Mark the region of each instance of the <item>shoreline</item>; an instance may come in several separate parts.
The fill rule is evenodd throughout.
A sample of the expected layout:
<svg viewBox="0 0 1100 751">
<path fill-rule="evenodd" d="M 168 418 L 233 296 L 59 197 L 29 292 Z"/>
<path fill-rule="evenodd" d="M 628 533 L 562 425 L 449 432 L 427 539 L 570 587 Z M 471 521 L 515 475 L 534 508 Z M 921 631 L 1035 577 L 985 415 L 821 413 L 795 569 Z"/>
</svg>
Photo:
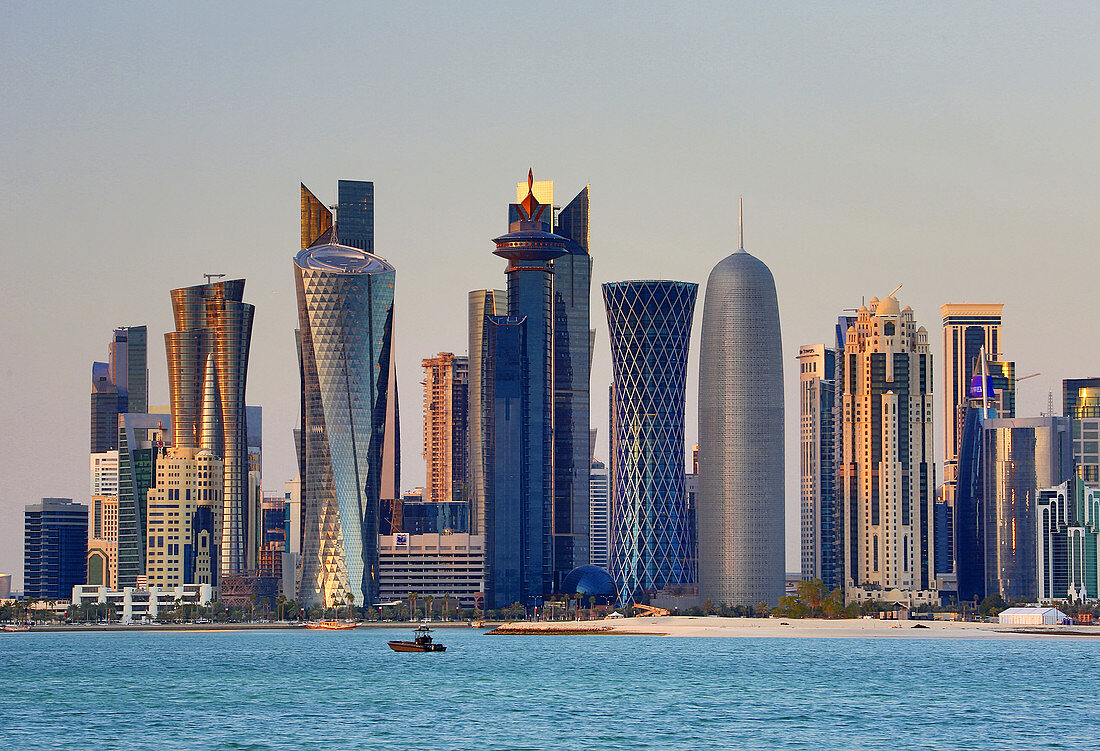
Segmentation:
<svg viewBox="0 0 1100 751">
<path fill-rule="evenodd" d="M 270 623 L 208 623 L 136 624 L 126 625 L 115 623 L 109 625 L 103 624 L 42 624 L 33 626 L 28 632 L 0 632 L 0 639 L 4 633 L 121 632 L 145 631 L 154 632 L 211 632 L 265 630 L 278 630 L 305 631 L 310 630 L 295 622 L 274 622 Z M 358 624 L 354 630 L 365 629 L 398 629 L 403 630 L 416 627 L 420 622 L 363 622 Z M 464 622 L 428 622 L 431 629 L 474 629 Z M 500 622 L 486 622 L 482 630 L 504 625 Z"/>
<path fill-rule="evenodd" d="M 909 621 L 857 619 L 835 619 L 724 618 L 717 616 L 647 616 L 600 621 L 512 622 L 503 624 L 487 633 L 491 635 L 632 635 L 697 638 L 933 638 L 996 639 L 1047 638 L 1100 639 L 1100 626 L 1076 626 L 1008 625 L 1004 624 L 954 621 Z"/>
</svg>

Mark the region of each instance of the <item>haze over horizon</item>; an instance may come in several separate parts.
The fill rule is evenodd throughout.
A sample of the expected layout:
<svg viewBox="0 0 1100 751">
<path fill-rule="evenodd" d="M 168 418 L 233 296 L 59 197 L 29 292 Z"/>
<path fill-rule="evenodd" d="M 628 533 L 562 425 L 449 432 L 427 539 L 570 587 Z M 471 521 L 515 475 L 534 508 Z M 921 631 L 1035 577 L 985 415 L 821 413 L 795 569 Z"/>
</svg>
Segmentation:
<svg viewBox="0 0 1100 751">
<path fill-rule="evenodd" d="M 245 300 L 257 306 L 246 401 L 264 408 L 264 488 L 279 491 L 296 470 L 291 432 L 298 422 L 298 370 L 293 333 L 297 320 L 291 263 L 298 246 L 299 181 L 331 203 L 338 178 L 375 182 L 376 252 L 396 266 L 396 342 L 403 428 L 402 486 L 422 486 L 420 360 L 441 351 L 466 352 L 466 292 L 504 286 L 504 262 L 491 253 L 520 179 L 553 180 L 559 205 L 591 183 L 592 319 L 597 334 L 592 383 L 592 424 L 599 429 L 596 457 L 607 459 L 607 386 L 611 376 L 601 282 L 666 277 L 700 284 L 688 380 L 688 448 L 696 439 L 698 328 L 709 269 L 737 247 L 737 198 L 745 196 L 745 248 L 770 266 L 778 291 L 785 359 L 787 570 L 798 569 L 798 347 L 831 340 L 837 314 L 904 283 L 897 297 L 929 331 L 936 365 L 936 420 L 942 426 L 940 305 L 949 302 L 1004 302 L 1004 358 L 1017 361 L 1017 374 L 1042 373 L 1019 387 L 1018 416 L 1045 411 L 1050 390 L 1059 414 L 1062 378 L 1100 375 L 1100 355 L 1086 329 L 1100 307 L 1089 280 L 1100 232 L 1100 155 L 1094 145 L 1100 110 L 1092 85 L 1100 68 L 1100 16 L 1092 5 L 937 5 L 590 5 L 562 2 L 533 14 L 513 5 L 378 7 L 357 4 L 189 6 L 161 4 L 109 8 L 53 3 L 10 3 L 0 7 L 1 143 L 0 204 L 7 282 L 2 300 L 0 474 L 8 484 L 0 503 L 0 567 L 22 588 L 23 506 L 49 495 L 87 502 L 90 369 L 118 324 L 149 326 L 150 405 L 168 403 L 163 334 L 172 329 L 169 289 L 201 283 L 205 272 L 246 279 Z"/>
</svg>

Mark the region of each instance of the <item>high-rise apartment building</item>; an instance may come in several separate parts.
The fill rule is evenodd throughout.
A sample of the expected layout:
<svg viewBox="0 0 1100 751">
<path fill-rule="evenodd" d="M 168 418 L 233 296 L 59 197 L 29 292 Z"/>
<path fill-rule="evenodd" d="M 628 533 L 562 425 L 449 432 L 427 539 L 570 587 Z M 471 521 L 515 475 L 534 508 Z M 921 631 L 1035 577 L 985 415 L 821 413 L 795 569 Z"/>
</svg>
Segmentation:
<svg viewBox="0 0 1100 751">
<path fill-rule="evenodd" d="M 377 601 L 379 513 L 381 500 L 395 498 L 399 488 L 393 331 L 395 267 L 364 247 L 373 247 L 373 226 L 367 233 L 365 184 L 341 180 L 341 207 L 347 197 L 356 208 L 350 227 L 343 227 L 346 214 L 338 214 L 335 226 L 323 205 L 302 185 L 303 248 L 294 260 L 299 319 L 298 339 L 301 380 L 301 424 L 299 466 L 301 471 L 303 569 L 299 595 L 304 603 L 327 605 L 351 595 L 358 606 L 371 605 Z M 357 246 L 342 244 L 345 231 Z M 323 230 L 313 237 L 310 228 Z"/>
<path fill-rule="evenodd" d="M 166 414 L 125 413 L 119 416 L 118 503 L 118 587 L 134 587 L 138 577 L 144 575 L 146 542 L 146 500 L 148 489 L 154 486 L 156 461 L 163 453 L 164 448 L 171 443 L 171 416 Z"/>
<path fill-rule="evenodd" d="M 216 587 L 220 582 L 218 570 L 222 497 L 224 490 L 223 461 L 208 448 L 180 447 L 167 450 L 156 464 L 156 484 L 147 493 L 147 522 L 145 574 L 149 585 L 159 587 L 176 587 L 185 584 L 207 584 Z"/>
<path fill-rule="evenodd" d="M 843 586 L 843 573 L 838 563 L 840 544 L 837 527 L 835 434 L 834 411 L 835 405 L 836 351 L 823 344 L 801 346 L 798 357 L 800 373 L 801 558 L 801 572 L 803 580 L 821 579 L 829 591 Z"/>
<path fill-rule="evenodd" d="M 1094 601 L 1100 598 L 1100 489 L 1087 486 L 1078 475 L 1057 486 L 1040 490 L 1036 498 L 1036 570 L 1039 602 L 1050 602 L 1058 600 L 1079 601 Z"/>
<path fill-rule="evenodd" d="M 88 507 L 66 498 L 43 498 L 40 503 L 26 505 L 25 510 L 24 553 L 24 597 L 28 599 L 49 600 L 66 600 L 70 598 L 73 587 L 84 583 L 88 532 Z"/>
<path fill-rule="evenodd" d="M 223 573 L 239 573 L 247 568 L 249 487 L 249 454 L 245 395 L 254 306 L 243 302 L 245 280 L 237 279 L 176 289 L 171 292 L 175 330 L 165 334 L 173 442 L 176 447 L 199 447 L 201 430 L 211 430 L 210 451 L 224 460 L 224 479 L 219 570 Z M 209 414 L 211 422 L 204 426 L 202 420 L 205 383 L 208 377 L 212 377 L 216 390 L 212 398 L 217 408 Z"/>
<path fill-rule="evenodd" d="M 669 587 L 694 582 L 689 519 L 685 489 L 684 418 L 687 363 L 691 327 L 698 284 L 670 281 L 631 281 L 603 284 L 604 300 L 607 311 L 614 379 L 614 400 L 611 404 L 614 452 L 612 458 L 616 483 L 612 523 L 611 574 L 616 583 L 620 605 L 648 601 L 650 593 Z"/>
<path fill-rule="evenodd" d="M 1073 455 L 1078 475 L 1087 483 L 1095 487 L 1100 485 L 1100 378 L 1081 378 L 1077 379 L 1064 379 L 1063 384 L 1063 415 L 1071 420 L 1073 435 Z"/>
<path fill-rule="evenodd" d="M 998 595 L 1008 601 L 1034 601 L 1038 595 L 1036 568 L 1036 539 L 1037 529 L 1036 506 L 1039 490 L 1060 485 L 1073 475 L 1073 456 L 1070 418 L 1048 416 L 1039 418 L 989 419 L 984 421 L 982 454 L 983 470 L 983 490 L 985 591 L 979 596 Z"/>
<path fill-rule="evenodd" d="M 610 526 L 610 512 L 608 488 L 608 473 L 606 465 L 598 459 L 592 459 L 590 475 L 589 538 L 590 564 L 606 569 L 609 567 Z"/>
<path fill-rule="evenodd" d="M 118 500 L 117 489 L 114 495 L 91 495 L 89 507 L 86 584 L 117 587 L 118 577 Z"/>
<path fill-rule="evenodd" d="M 744 244 L 712 268 L 706 287 L 700 343 L 699 418 L 698 570 L 699 596 L 721 604 L 753 606 L 762 601 L 776 606 L 785 589 L 784 530 L 784 412 L 782 347 L 778 304 L 773 276 L 766 265 L 743 249 Z"/>
<path fill-rule="evenodd" d="M 879 301 L 877 297 L 859 309 L 855 322 L 846 333 L 843 351 L 838 353 L 836 393 L 837 419 L 841 422 L 836 491 L 843 522 L 845 595 L 848 601 L 879 600 L 925 604 L 937 599 L 934 565 L 934 492 L 932 359 L 925 327 L 917 327 L 911 307 L 901 310 L 895 296 Z"/>
<path fill-rule="evenodd" d="M 466 500 L 467 458 L 468 386 L 469 358 L 440 352 L 436 357 L 421 360 L 424 371 L 424 431 L 423 454 L 427 467 L 427 482 L 426 489 L 428 500 L 435 502 Z"/>
<path fill-rule="evenodd" d="M 92 367 L 91 420 L 91 453 L 101 453 L 117 449 L 117 419 L 119 414 L 127 412 L 142 413 L 148 410 L 147 330 L 145 326 L 115 328 L 108 350 L 108 363 L 94 362 Z"/>
<path fill-rule="evenodd" d="M 486 336 L 487 318 L 507 316 L 507 294 L 501 290 L 475 290 L 468 293 L 468 359 L 467 458 L 468 464 L 467 491 L 471 506 L 471 532 L 484 535 L 485 525 L 485 506 L 489 481 L 491 445 L 488 440 L 490 433 L 488 427 L 489 405 L 485 397 L 488 385 L 483 375 L 488 349 L 488 340 Z"/>
</svg>

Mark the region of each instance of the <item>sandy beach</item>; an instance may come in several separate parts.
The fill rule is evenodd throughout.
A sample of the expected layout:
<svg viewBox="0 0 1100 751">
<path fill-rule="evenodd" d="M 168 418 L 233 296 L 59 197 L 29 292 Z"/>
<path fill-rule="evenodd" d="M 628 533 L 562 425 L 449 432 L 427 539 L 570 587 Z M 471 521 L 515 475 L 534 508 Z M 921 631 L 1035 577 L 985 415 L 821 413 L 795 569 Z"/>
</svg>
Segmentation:
<svg viewBox="0 0 1100 751">
<path fill-rule="evenodd" d="M 581 621 L 543 622 L 539 623 L 517 622 L 503 624 L 489 633 L 496 635 L 546 634 L 576 635 L 581 634 L 619 634 L 690 637 L 856 638 L 991 638 L 998 639 L 1047 638 L 1100 639 L 1100 626 L 1012 626 L 989 623 L 935 621 L 904 621 L 849 619 L 841 620 L 754 618 L 726 618 L 715 616 L 664 616 Z"/>
</svg>

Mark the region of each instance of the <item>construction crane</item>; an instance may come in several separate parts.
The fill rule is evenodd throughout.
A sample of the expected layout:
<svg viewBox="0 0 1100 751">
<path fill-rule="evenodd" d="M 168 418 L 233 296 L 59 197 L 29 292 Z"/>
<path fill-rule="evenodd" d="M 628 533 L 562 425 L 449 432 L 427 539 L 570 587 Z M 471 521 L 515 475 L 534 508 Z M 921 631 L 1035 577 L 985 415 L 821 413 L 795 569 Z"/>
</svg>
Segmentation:
<svg viewBox="0 0 1100 751">
<path fill-rule="evenodd" d="M 635 615 L 652 616 L 666 616 L 670 615 L 670 611 L 667 609 L 638 604 L 633 604 Z"/>
</svg>

